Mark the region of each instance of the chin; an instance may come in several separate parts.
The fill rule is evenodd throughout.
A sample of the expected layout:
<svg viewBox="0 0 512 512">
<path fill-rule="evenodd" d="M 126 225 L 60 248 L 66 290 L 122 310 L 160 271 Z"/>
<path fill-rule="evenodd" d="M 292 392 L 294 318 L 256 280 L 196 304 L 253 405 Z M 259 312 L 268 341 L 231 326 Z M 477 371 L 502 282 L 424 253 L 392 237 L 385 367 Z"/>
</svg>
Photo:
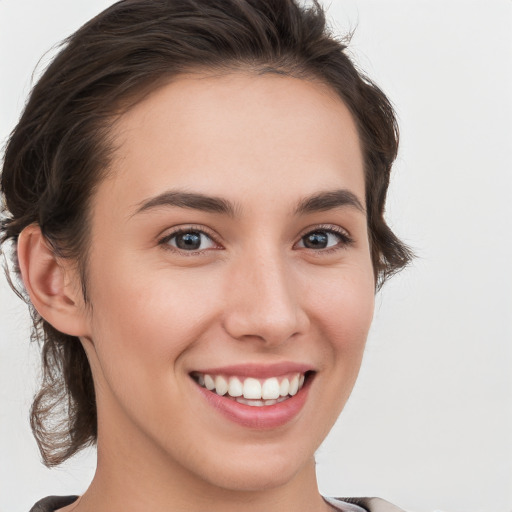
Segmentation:
<svg viewBox="0 0 512 512">
<path fill-rule="evenodd" d="M 218 456 L 213 460 L 202 459 L 198 468 L 188 467 L 200 481 L 206 482 L 215 488 L 233 492 L 255 492 L 276 489 L 290 483 L 304 472 L 315 471 L 314 457 L 298 450 L 276 450 L 269 447 L 262 447 L 256 450 L 258 454 L 248 454 L 246 449 L 241 453 L 235 450 L 231 451 L 223 450 L 218 452 Z"/>
<path fill-rule="evenodd" d="M 257 465 L 252 463 L 243 465 L 238 464 L 232 469 L 224 466 L 221 471 L 213 475 L 211 482 L 215 486 L 229 491 L 248 492 L 255 492 L 269 490 L 278 488 L 290 483 L 300 473 L 305 469 L 301 466 L 300 468 L 292 467 L 291 461 L 284 462 L 277 464 L 275 460 L 270 461 L 260 460 Z"/>
</svg>

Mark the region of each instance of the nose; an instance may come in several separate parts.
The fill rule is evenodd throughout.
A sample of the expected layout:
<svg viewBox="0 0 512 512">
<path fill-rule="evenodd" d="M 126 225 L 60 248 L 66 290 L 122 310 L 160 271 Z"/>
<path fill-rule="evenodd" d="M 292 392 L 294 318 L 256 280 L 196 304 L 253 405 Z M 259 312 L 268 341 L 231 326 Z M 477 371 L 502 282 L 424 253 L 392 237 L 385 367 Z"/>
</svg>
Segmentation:
<svg viewBox="0 0 512 512">
<path fill-rule="evenodd" d="M 306 332 L 309 326 L 309 318 L 304 307 L 298 284 L 293 278 L 290 266 L 286 259 L 272 251 L 265 253 L 260 251 L 230 269 L 230 278 L 226 292 L 227 298 L 224 313 L 224 327 L 231 337 L 241 340 L 256 339 L 267 345 L 278 345 L 285 342 L 293 337 Z"/>
</svg>

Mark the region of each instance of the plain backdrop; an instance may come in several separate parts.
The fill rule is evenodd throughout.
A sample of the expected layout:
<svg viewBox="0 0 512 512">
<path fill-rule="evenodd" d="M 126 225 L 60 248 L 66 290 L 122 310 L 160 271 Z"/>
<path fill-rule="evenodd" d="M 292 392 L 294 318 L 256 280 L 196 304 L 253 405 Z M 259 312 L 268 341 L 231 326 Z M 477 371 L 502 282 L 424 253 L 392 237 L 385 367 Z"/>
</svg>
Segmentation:
<svg viewBox="0 0 512 512">
<path fill-rule="evenodd" d="M 333 27 L 340 33 L 355 29 L 350 51 L 357 62 L 389 95 L 397 109 L 401 128 L 401 147 L 390 191 L 387 215 L 393 228 L 419 254 L 413 266 L 388 283 L 378 296 L 376 314 L 359 380 L 344 413 L 317 455 L 320 488 L 325 495 L 346 496 L 377 495 L 416 512 L 512 512 L 512 279 L 512 0 L 332 0 L 328 5 Z M 48 494 L 79 494 L 85 490 L 94 470 L 94 451 L 85 452 L 64 466 L 50 471 L 43 467 L 28 425 L 28 411 L 36 383 L 38 354 L 35 346 L 29 347 L 29 319 L 25 308 L 1 279 L 0 286 L 0 512 L 27 512 L 35 501 Z M 113 2 L 106 0 L 0 0 L 0 142 L 3 146 L 20 113 L 33 80 L 48 61 L 50 53 L 39 62 L 42 55 L 89 18 Z"/>
</svg>

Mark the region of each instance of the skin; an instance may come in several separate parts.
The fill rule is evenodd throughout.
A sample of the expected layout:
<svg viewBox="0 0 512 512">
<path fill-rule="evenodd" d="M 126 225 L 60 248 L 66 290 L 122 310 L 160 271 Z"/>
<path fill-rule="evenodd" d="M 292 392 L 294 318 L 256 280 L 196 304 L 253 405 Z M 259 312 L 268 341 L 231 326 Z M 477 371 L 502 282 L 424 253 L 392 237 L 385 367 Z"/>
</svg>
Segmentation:
<svg viewBox="0 0 512 512">
<path fill-rule="evenodd" d="M 78 502 L 62 510 L 88 511 L 305 511 L 329 509 L 317 490 L 314 453 L 338 417 L 356 381 L 373 312 L 375 286 L 364 210 L 349 204 L 318 211 L 296 212 L 297 205 L 310 195 L 339 190 L 349 191 L 365 205 L 363 162 L 355 123 L 341 100 L 326 85 L 288 77 L 238 72 L 222 76 L 182 76 L 156 91 L 126 113 L 113 128 L 117 146 L 110 177 L 101 183 L 93 196 L 88 278 L 89 306 L 81 303 L 76 271 L 64 261 L 54 266 L 46 287 L 57 297 L 66 296 L 67 306 L 41 308 L 55 324 L 80 337 L 89 358 L 96 388 L 99 424 L 97 473 L 90 487 Z M 249 429 L 227 419 L 202 399 L 189 372 L 232 364 L 270 364 L 280 362 L 306 363 L 316 370 L 304 408 L 287 425 L 271 429 Z M 138 211 L 142 204 L 164 192 L 178 190 L 221 198 L 234 206 L 233 215 L 168 205 Z M 200 249 L 188 252 L 173 246 L 177 239 L 170 238 L 177 228 L 206 232 Z M 36 230 L 20 239 L 20 260 L 30 260 L 30 247 L 41 245 Z M 306 248 L 303 237 L 312 231 L 328 234 L 329 248 Z"/>
</svg>

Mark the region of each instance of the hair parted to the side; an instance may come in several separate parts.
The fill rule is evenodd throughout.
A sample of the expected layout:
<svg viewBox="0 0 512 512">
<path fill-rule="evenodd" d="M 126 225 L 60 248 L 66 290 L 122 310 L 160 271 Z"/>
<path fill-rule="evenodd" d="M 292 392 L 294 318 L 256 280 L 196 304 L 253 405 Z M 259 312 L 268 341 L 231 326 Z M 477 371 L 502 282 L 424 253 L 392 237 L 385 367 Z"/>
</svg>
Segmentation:
<svg viewBox="0 0 512 512">
<path fill-rule="evenodd" d="M 397 154 L 398 131 L 393 108 L 379 88 L 358 71 L 345 53 L 345 44 L 329 32 L 322 7 L 315 0 L 306 8 L 294 0 L 122 0 L 95 17 L 65 41 L 63 48 L 34 87 L 24 111 L 6 146 L 1 182 L 1 191 L 4 201 L 0 231 L 1 242 L 5 247 L 11 243 L 14 275 L 18 272 L 15 247 L 20 232 L 32 223 L 38 224 L 51 247 L 59 257 L 75 259 L 80 270 L 84 297 L 87 302 L 87 264 L 89 203 L 95 187 L 109 173 L 109 162 L 114 150 L 109 138 L 109 130 L 117 117 L 158 86 L 182 73 L 198 71 L 228 72 L 242 70 L 257 74 L 275 73 L 324 82 L 336 92 L 352 113 L 359 131 L 365 160 L 366 204 L 372 256 L 377 288 L 390 276 L 409 263 L 411 253 L 390 230 L 383 217 L 391 166 Z M 20 290 L 30 308 L 34 323 L 33 337 L 42 344 L 42 383 L 31 410 L 31 425 L 46 466 L 58 465 L 87 445 L 95 443 L 97 435 L 97 413 L 91 370 L 79 339 L 57 331 L 36 312 L 25 292 Z"/>
</svg>

